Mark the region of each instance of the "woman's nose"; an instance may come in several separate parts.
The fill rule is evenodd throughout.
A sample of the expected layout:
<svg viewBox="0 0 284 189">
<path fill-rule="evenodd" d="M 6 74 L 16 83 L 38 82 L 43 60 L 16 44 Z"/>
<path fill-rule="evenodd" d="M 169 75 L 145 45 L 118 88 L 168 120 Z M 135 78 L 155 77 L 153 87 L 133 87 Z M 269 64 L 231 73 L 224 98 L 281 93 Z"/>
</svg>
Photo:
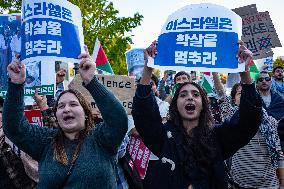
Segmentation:
<svg viewBox="0 0 284 189">
<path fill-rule="evenodd" d="M 187 97 L 187 100 L 192 101 L 193 101 L 193 97 L 190 93 Z"/>
<path fill-rule="evenodd" d="M 69 112 L 70 111 L 70 107 L 71 106 L 67 105 L 65 106 L 63 111 L 65 112 Z"/>
</svg>

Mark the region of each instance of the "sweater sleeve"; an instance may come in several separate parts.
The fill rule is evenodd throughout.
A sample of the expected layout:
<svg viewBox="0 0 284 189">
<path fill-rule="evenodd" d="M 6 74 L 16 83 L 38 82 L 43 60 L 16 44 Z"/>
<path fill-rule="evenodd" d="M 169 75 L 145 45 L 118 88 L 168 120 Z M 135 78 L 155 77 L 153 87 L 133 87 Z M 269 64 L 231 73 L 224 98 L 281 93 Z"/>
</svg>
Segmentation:
<svg viewBox="0 0 284 189">
<path fill-rule="evenodd" d="M 134 123 L 137 130 L 142 139 L 145 144 L 156 156 L 160 157 L 163 145 L 164 144 L 165 132 L 157 103 L 154 95 L 151 89 L 151 85 L 142 85 L 138 84 L 136 92 L 133 102 L 133 106 L 132 113 L 134 119 Z"/>
<path fill-rule="evenodd" d="M 31 156 L 35 160 L 39 161 L 43 151 L 47 143 L 50 143 L 54 135 L 56 134 L 57 130 L 45 128 L 30 124 L 27 120 L 24 115 L 24 107 L 23 103 L 24 89 L 24 84 L 16 84 L 9 82 L 8 86 L 8 90 L 4 104 L 3 117 L 3 129 L 6 136 L 18 147 L 23 151 Z"/>
<path fill-rule="evenodd" d="M 98 125 L 95 129 L 95 133 L 96 139 L 100 145 L 102 145 L 106 150 L 112 154 L 116 154 L 120 145 L 124 138 L 128 128 L 128 118 L 125 110 L 118 99 L 103 85 L 102 85 L 95 76 L 85 87 L 90 93 L 94 99 L 100 111 L 104 121 L 102 125 Z"/>
<path fill-rule="evenodd" d="M 231 157 L 239 149 L 247 144 L 256 133 L 261 123 L 262 113 L 262 107 L 261 98 L 256 91 L 254 84 L 246 85 L 248 84 L 243 84 L 242 86 L 241 99 L 239 109 L 232 117 L 229 121 L 225 121 L 221 126 L 216 126 L 214 129 L 216 136 L 217 141 L 219 142 L 222 154 L 224 159 Z"/>
</svg>

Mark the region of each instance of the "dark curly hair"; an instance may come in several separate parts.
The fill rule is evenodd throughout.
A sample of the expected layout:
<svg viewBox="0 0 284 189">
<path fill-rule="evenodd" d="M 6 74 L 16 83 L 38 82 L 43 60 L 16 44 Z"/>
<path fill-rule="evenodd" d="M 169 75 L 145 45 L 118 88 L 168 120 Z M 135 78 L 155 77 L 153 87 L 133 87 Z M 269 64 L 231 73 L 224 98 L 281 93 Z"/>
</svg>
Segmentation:
<svg viewBox="0 0 284 189">
<path fill-rule="evenodd" d="M 169 108 L 169 121 L 173 123 L 183 134 L 183 151 L 185 152 L 185 156 L 182 161 L 183 169 L 186 175 L 191 175 L 192 169 L 197 167 L 201 169 L 205 174 L 209 174 L 211 167 L 214 162 L 214 158 L 216 157 L 216 151 L 215 146 L 211 137 L 211 129 L 214 123 L 214 122 L 209 106 L 209 102 L 207 97 L 207 93 L 197 84 L 193 82 L 186 82 L 182 84 L 177 90 L 174 96 L 171 104 Z M 202 99 L 202 110 L 199 119 L 198 126 L 194 128 L 188 133 L 183 125 L 182 119 L 178 110 L 177 106 L 177 102 L 179 95 L 180 91 L 182 87 L 187 85 L 192 85 L 196 87 L 199 91 Z"/>
</svg>

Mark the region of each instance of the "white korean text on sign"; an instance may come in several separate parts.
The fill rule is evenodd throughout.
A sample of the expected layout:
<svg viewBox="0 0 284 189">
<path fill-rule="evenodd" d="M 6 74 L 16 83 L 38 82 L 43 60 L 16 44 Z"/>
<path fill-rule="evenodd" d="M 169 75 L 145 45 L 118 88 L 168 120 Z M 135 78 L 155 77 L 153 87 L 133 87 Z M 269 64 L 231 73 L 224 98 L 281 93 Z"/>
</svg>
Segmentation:
<svg viewBox="0 0 284 189">
<path fill-rule="evenodd" d="M 57 1 L 55 0 L 24 0 L 22 6 L 22 27 L 21 29 L 23 34 L 22 41 L 21 59 L 25 63 L 29 61 L 55 60 L 68 61 L 77 61 L 76 59 L 83 50 L 83 38 L 82 21 L 80 9 L 66 0 Z"/>
<path fill-rule="evenodd" d="M 241 18 L 231 10 L 221 6 L 210 4 L 199 4 L 195 5 L 190 5 L 180 9 L 168 17 L 168 19 L 162 29 L 161 35 L 159 36 L 157 49 L 158 53 L 154 61 L 149 63 L 149 66 L 164 69 L 180 71 L 181 70 L 216 71 L 237 72 L 244 68 L 239 66 L 236 57 L 238 46 L 237 42 L 241 35 Z"/>
</svg>

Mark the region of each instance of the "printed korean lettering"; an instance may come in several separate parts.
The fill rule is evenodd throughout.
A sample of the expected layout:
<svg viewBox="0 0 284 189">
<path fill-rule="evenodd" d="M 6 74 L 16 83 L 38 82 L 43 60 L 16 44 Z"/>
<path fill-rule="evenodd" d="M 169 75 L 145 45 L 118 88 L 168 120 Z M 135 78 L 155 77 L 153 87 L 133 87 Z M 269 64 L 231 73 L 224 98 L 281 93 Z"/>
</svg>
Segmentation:
<svg viewBox="0 0 284 189">
<path fill-rule="evenodd" d="M 253 30 L 252 34 L 254 35 L 259 33 L 263 33 L 267 32 L 267 29 L 265 24 L 263 23 L 257 23 L 259 24 L 254 24 L 253 26 Z"/>
<path fill-rule="evenodd" d="M 191 25 L 191 29 L 203 29 L 203 26 L 205 22 L 204 19 L 204 17 L 199 17 L 201 18 L 192 18 Z"/>
<path fill-rule="evenodd" d="M 32 36 L 33 34 L 33 24 L 31 21 L 30 23 L 28 22 L 26 23 L 25 24 L 25 35 L 27 35 Z"/>
<path fill-rule="evenodd" d="M 202 60 L 202 64 L 206 65 L 210 64 L 208 65 L 215 65 L 217 59 L 216 54 L 216 52 L 203 52 Z"/>
<path fill-rule="evenodd" d="M 48 40 L 47 43 L 47 53 L 51 54 L 53 53 L 60 54 L 61 52 L 62 47 L 61 45 L 61 41 Z"/>
<path fill-rule="evenodd" d="M 196 65 L 197 63 L 201 63 L 201 59 L 202 59 L 201 53 L 197 52 L 198 51 L 194 51 L 192 52 L 188 52 L 188 62 L 192 62 L 192 64 Z"/>
<path fill-rule="evenodd" d="M 181 44 L 185 46 L 188 46 L 189 41 L 190 37 L 188 34 L 178 34 L 176 40 L 177 41 L 176 44 Z"/>
<path fill-rule="evenodd" d="M 36 24 L 35 22 L 33 29 L 34 27 L 33 31 L 34 35 L 43 35 L 47 34 L 47 33 L 46 29 L 47 25 L 46 21 L 43 21 L 39 22 L 41 21 L 36 21 Z"/>
<path fill-rule="evenodd" d="M 259 53 L 257 53 L 258 49 L 256 43 L 255 42 L 255 38 L 251 38 L 253 39 L 249 39 L 248 41 L 244 41 L 244 43 L 245 43 L 247 48 L 253 53 L 255 53 L 259 55 Z"/>
<path fill-rule="evenodd" d="M 48 7 L 47 8 L 46 2 L 41 2 L 43 3 L 34 3 L 34 15 L 46 15 Z"/>
<path fill-rule="evenodd" d="M 52 86 L 48 86 L 47 89 L 47 93 L 53 93 L 54 91 L 53 84 Z"/>
<path fill-rule="evenodd" d="M 190 39 L 190 46 L 193 47 L 202 47 L 203 45 L 203 35 L 201 34 L 200 33 L 197 37 L 197 34 L 193 34 L 192 37 L 188 38 Z"/>
<path fill-rule="evenodd" d="M 219 29 L 223 29 L 232 30 L 232 23 L 231 19 L 227 18 L 220 18 L 219 27 Z"/>
<path fill-rule="evenodd" d="M 62 18 L 66 20 L 72 21 L 72 12 L 68 9 L 64 7 L 62 7 Z"/>
<path fill-rule="evenodd" d="M 49 16 L 58 17 L 56 18 L 61 18 L 61 6 L 57 5 L 52 4 L 54 3 L 49 3 L 48 6 L 49 12 Z"/>
<path fill-rule="evenodd" d="M 177 26 L 177 21 L 179 20 L 174 20 L 176 21 L 172 21 L 167 24 L 166 30 L 176 30 Z"/>
<path fill-rule="evenodd" d="M 186 18 L 183 18 L 182 21 L 177 24 L 177 26 L 178 24 L 177 29 L 190 29 L 190 22 L 187 21 Z"/>
<path fill-rule="evenodd" d="M 47 87 L 45 86 L 40 87 L 42 88 L 42 93 L 47 93 Z"/>
<path fill-rule="evenodd" d="M 33 47 L 33 51 L 37 53 L 37 54 L 41 54 L 43 52 L 41 51 L 46 51 L 46 41 L 38 40 L 36 41 L 34 41 Z"/>
<path fill-rule="evenodd" d="M 32 123 L 30 124 L 41 126 L 43 126 L 42 121 L 42 117 L 32 117 Z"/>
<path fill-rule="evenodd" d="M 215 34 L 204 34 L 206 35 L 200 34 L 192 34 L 190 37 L 190 34 L 178 34 L 176 40 L 177 41 L 176 44 L 181 44 L 185 46 L 198 47 L 216 47 L 217 39 L 217 35 Z"/>
<path fill-rule="evenodd" d="M 187 62 L 188 52 L 186 51 L 175 51 L 175 64 L 187 64 Z"/>
<path fill-rule="evenodd" d="M 24 7 L 24 18 L 26 18 L 32 16 L 33 16 L 33 10 L 30 4 L 26 4 Z"/>
<path fill-rule="evenodd" d="M 135 160 L 137 155 L 140 144 L 140 140 L 138 138 L 135 143 L 132 155 L 132 159 Z"/>
<path fill-rule="evenodd" d="M 29 41 L 25 43 L 25 45 L 26 55 L 30 55 L 33 54 L 33 42 L 31 41 Z"/>
<path fill-rule="evenodd" d="M 205 29 L 218 29 L 218 24 L 219 18 L 217 17 L 206 17 L 205 22 Z"/>
<path fill-rule="evenodd" d="M 137 154 L 137 158 L 136 156 L 137 160 L 140 160 L 141 159 L 143 154 L 143 150 L 141 149 L 139 149 Z"/>
<path fill-rule="evenodd" d="M 30 88 L 25 88 L 25 94 L 30 95 L 32 94 L 32 92 Z"/>
<path fill-rule="evenodd" d="M 47 33 L 50 35 L 61 36 L 61 23 L 59 22 L 49 21 L 47 27 Z"/>
<path fill-rule="evenodd" d="M 203 46 L 206 47 L 216 47 L 217 45 L 216 46 L 217 42 L 217 34 L 205 34 L 204 38 L 204 42 Z"/>
<path fill-rule="evenodd" d="M 146 164 L 148 157 L 150 153 L 149 149 L 145 149 L 145 150 L 141 164 L 141 168 L 146 168 Z"/>
</svg>

